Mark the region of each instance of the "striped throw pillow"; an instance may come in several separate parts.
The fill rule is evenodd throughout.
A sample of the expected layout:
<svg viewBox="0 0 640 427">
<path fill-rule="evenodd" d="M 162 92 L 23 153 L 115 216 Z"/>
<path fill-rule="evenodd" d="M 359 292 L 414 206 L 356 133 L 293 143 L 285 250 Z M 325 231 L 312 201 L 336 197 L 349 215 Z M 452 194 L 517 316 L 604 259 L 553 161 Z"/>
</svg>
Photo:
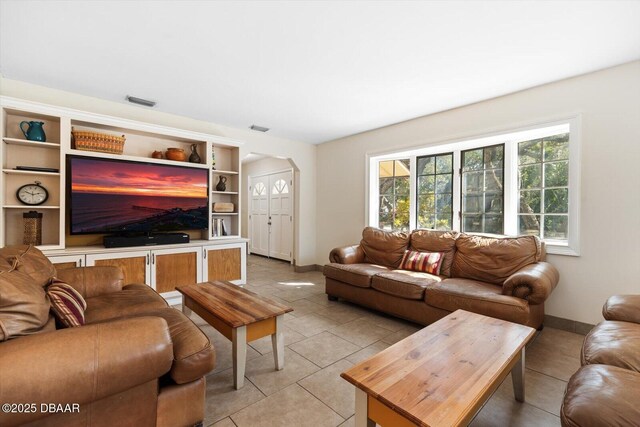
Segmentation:
<svg viewBox="0 0 640 427">
<path fill-rule="evenodd" d="M 444 254 L 439 252 L 425 252 L 406 250 L 399 268 L 405 270 L 423 272 L 435 275 L 439 275 L 442 262 L 444 258 Z"/>
<path fill-rule="evenodd" d="M 77 327 L 85 324 L 85 317 L 84 313 L 87 307 L 87 305 L 81 294 L 68 284 L 54 278 L 51 283 L 46 289 L 46 292 L 51 304 L 51 310 L 59 324 L 66 328 L 71 327 Z"/>
</svg>

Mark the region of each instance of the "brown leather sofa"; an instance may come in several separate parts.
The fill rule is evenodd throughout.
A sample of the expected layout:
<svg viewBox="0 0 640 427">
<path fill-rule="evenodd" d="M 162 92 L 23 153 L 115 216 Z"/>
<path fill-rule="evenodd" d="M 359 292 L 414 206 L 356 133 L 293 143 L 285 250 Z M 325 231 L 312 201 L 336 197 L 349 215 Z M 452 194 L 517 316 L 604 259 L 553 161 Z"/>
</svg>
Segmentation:
<svg viewBox="0 0 640 427">
<path fill-rule="evenodd" d="M 359 245 L 336 248 L 331 251 L 329 264 L 325 265 L 323 271 L 326 278 L 326 292 L 331 300 L 340 298 L 425 325 L 432 323 L 458 309 L 461 309 L 541 329 L 544 317 L 544 303 L 558 283 L 559 273 L 555 267 L 545 261 L 544 244 L 536 237 L 498 238 L 469 235 L 452 231 L 416 230 L 411 233 L 388 232 L 367 226 Z M 439 276 L 398 269 L 406 249 L 427 252 L 442 252 L 444 256 Z"/>
<path fill-rule="evenodd" d="M 603 308 L 603 315 L 606 320 L 599 324 L 586 335 L 582 348 L 581 359 L 582 367 L 571 377 L 566 389 L 561 412 L 561 423 L 563 427 L 640 426 L 640 295 L 610 296 Z"/>
<path fill-rule="evenodd" d="M 123 285 L 123 273 L 116 267 L 71 268 L 58 271 L 38 249 L 26 246 L 0 248 L 0 403 L 22 405 L 14 407 L 15 412 L 3 410 L 0 414 L 0 425 L 77 426 L 186 426 L 200 424 L 204 418 L 205 376 L 215 366 L 215 352 L 207 336 L 189 319 L 177 310 L 168 306 L 164 299 L 148 286 L 139 284 Z M 54 276 L 72 286 L 82 294 L 87 303 L 86 324 L 80 327 L 56 330 L 55 321 L 49 312 L 50 304 L 43 288 Z"/>
</svg>

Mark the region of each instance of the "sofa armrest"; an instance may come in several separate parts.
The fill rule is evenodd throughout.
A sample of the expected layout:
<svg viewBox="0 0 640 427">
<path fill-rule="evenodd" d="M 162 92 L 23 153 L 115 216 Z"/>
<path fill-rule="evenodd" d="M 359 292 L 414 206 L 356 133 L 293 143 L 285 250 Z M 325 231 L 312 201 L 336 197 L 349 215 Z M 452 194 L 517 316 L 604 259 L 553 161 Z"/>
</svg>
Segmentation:
<svg viewBox="0 0 640 427">
<path fill-rule="evenodd" d="M 170 370 L 173 358 L 173 349 L 166 320 L 156 317 L 146 317 L 116 321 L 60 330 L 13 339 L 0 344 L 0 403 L 37 403 L 37 412 L 28 414 L 0 413 L 0 425 L 12 425 L 25 423 L 48 415 L 39 411 L 41 403 L 78 404 L 83 405 L 126 390 L 160 377 Z"/>
<path fill-rule="evenodd" d="M 329 256 L 330 262 L 342 264 L 349 264 L 364 263 L 364 253 L 360 245 L 353 245 L 351 246 L 347 246 L 335 248 L 331 251 Z"/>
<path fill-rule="evenodd" d="M 609 298 L 604 305 L 602 312 L 603 316 L 606 320 L 631 322 L 640 324 L 640 295 L 614 295 Z"/>
<path fill-rule="evenodd" d="M 83 297 L 87 298 L 97 296 L 122 290 L 124 275 L 120 268 L 112 266 L 96 266 L 92 267 L 79 267 L 57 270 L 57 278 L 67 283 L 80 292 Z"/>
<path fill-rule="evenodd" d="M 503 284 L 503 289 L 502 294 L 513 296 L 526 300 L 532 305 L 536 305 L 544 303 L 558 283 L 559 279 L 559 271 L 552 265 L 545 262 L 539 262 L 537 263 L 528 265 L 518 271 L 505 280 Z"/>
</svg>

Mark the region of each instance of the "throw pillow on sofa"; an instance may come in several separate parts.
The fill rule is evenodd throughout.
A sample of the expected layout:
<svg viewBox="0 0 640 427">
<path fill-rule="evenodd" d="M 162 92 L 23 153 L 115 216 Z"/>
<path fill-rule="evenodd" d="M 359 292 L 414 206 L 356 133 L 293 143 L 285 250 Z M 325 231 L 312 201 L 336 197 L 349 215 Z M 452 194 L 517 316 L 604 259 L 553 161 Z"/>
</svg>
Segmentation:
<svg viewBox="0 0 640 427">
<path fill-rule="evenodd" d="M 407 270 L 428 273 L 436 276 L 440 274 L 440 270 L 444 259 L 444 254 L 439 252 L 425 252 L 406 250 L 404 257 L 403 257 L 399 268 L 403 270 Z"/>
<path fill-rule="evenodd" d="M 43 288 L 26 274 L 12 269 L 4 269 L 0 265 L 0 342 L 13 338 L 37 333 L 42 331 L 49 319 L 49 312 L 50 306 Z"/>
<path fill-rule="evenodd" d="M 85 324 L 85 311 L 87 307 L 86 302 L 79 292 L 69 285 L 54 278 L 52 283 L 45 289 L 51 303 L 51 310 L 59 324 L 64 328 L 81 326 Z"/>
</svg>

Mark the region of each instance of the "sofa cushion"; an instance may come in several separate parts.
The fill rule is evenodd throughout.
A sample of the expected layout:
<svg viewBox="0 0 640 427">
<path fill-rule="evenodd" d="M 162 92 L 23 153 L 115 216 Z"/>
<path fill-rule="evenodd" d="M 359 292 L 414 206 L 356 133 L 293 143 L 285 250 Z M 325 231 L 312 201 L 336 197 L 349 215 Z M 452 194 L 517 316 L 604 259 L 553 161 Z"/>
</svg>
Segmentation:
<svg viewBox="0 0 640 427">
<path fill-rule="evenodd" d="M 63 327 L 78 327 L 85 324 L 85 318 L 84 313 L 87 307 L 85 300 L 79 292 L 69 285 L 61 281 L 54 279 L 51 285 L 47 286 L 46 292 L 51 304 L 51 310 L 58 321 Z"/>
<path fill-rule="evenodd" d="M 412 232 L 410 238 L 410 249 L 425 252 L 440 252 L 444 254 L 441 269 L 439 274 L 449 277 L 451 274 L 451 268 L 456 250 L 456 240 L 461 234 L 455 231 L 443 231 L 423 229 L 419 229 Z"/>
<path fill-rule="evenodd" d="M 387 271 L 389 270 L 387 268 L 379 265 L 367 264 L 345 264 L 331 263 L 324 266 L 323 271 L 324 275 L 338 281 L 355 286 L 367 288 L 371 286 L 371 280 L 374 275 L 380 272 Z"/>
<path fill-rule="evenodd" d="M 526 301 L 515 297 L 502 295 L 501 287 L 487 283 L 468 279 L 449 278 L 440 282 L 438 286 L 430 286 L 425 289 L 425 300 L 428 305 L 452 312 L 458 309 L 464 310 L 517 323 L 526 324 L 529 316 L 529 308 Z"/>
<path fill-rule="evenodd" d="M 439 275 L 443 259 L 443 253 L 437 252 L 424 252 L 409 250 L 407 250 L 398 269 L 427 273 L 435 275 Z"/>
<path fill-rule="evenodd" d="M 438 276 L 432 275 L 427 273 L 402 270 L 396 270 L 392 271 L 379 273 L 374 276 L 371 282 L 371 287 L 381 292 L 403 298 L 410 299 L 420 300 L 424 297 L 425 289 L 430 286 L 437 285 L 442 279 Z"/>
<path fill-rule="evenodd" d="M 583 365 L 592 364 L 602 364 L 616 366 L 622 368 L 640 372 L 640 324 L 620 321 L 604 321 L 597 325 L 589 332 L 585 338 L 582 349 L 581 361 Z"/>
<path fill-rule="evenodd" d="M 37 283 L 27 274 L 14 270 L 0 270 L 0 342 L 16 337 L 41 332 L 50 319 L 49 313 L 50 307 L 44 288 Z"/>
<path fill-rule="evenodd" d="M 147 285 L 137 284 L 124 286 L 122 291 L 110 293 L 88 298 L 86 298 L 87 306 L 85 313 L 86 324 L 88 324 L 125 317 L 155 309 L 164 308 L 168 306 L 166 302 L 163 298 Z"/>
<path fill-rule="evenodd" d="M 409 243 L 409 234 L 402 232 L 390 232 L 371 227 L 367 227 L 363 230 L 362 237 L 360 244 L 364 253 L 366 263 L 381 265 L 387 267 L 398 268 Z"/>
<path fill-rule="evenodd" d="M 541 260 L 541 246 L 539 238 L 535 236 L 523 236 L 515 238 L 494 238 L 461 234 L 456 241 L 456 251 L 451 270 L 451 276 L 476 280 L 501 285 L 510 276 L 529 264 L 535 263 Z"/>
<path fill-rule="evenodd" d="M 191 320 L 178 310 L 170 307 L 151 309 L 123 318 L 149 317 L 161 317 L 166 320 L 173 347 L 173 363 L 169 374 L 175 383 L 182 384 L 194 381 L 208 374 L 215 366 L 215 352 L 208 337 Z"/>
<path fill-rule="evenodd" d="M 51 282 L 55 274 L 55 269 L 53 265 L 43 253 L 33 246 L 25 245 L 3 247 L 0 250 L 0 259 L 3 259 L 3 265 L 11 265 L 13 269 L 26 274 L 38 285 L 43 287 Z M 5 270 L 1 266 L 0 270 Z"/>
<path fill-rule="evenodd" d="M 603 317 L 607 320 L 614 320 L 632 322 L 640 324 L 640 294 L 636 295 L 615 295 L 608 298 L 602 309 Z"/>
<path fill-rule="evenodd" d="M 640 390 L 640 374 L 635 372 L 612 366 L 600 365 L 588 365 L 581 368 L 572 376 L 567 386 L 560 413 L 562 425 L 566 427 L 609 426 L 637 426 L 640 421 L 640 407 L 638 403 L 638 390 Z"/>
</svg>

